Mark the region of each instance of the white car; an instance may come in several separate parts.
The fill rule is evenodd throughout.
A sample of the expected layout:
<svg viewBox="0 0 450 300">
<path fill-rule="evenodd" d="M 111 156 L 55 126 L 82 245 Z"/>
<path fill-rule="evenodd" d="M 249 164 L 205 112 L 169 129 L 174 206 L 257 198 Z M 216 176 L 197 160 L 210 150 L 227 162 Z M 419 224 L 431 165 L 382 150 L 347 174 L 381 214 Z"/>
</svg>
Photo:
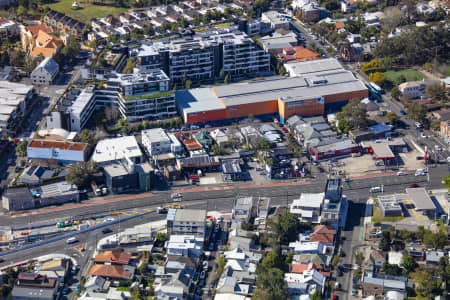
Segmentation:
<svg viewBox="0 0 450 300">
<path fill-rule="evenodd" d="M 175 199 L 182 198 L 182 195 L 179 193 L 174 193 L 171 195 L 171 199 Z"/>
<path fill-rule="evenodd" d="M 421 138 L 427 138 L 427 136 L 422 132 L 420 135 Z"/>
<path fill-rule="evenodd" d="M 382 191 L 380 190 L 382 190 L 380 186 L 374 186 L 376 187 L 372 187 L 370 190 L 370 193 L 377 193 Z"/>
<path fill-rule="evenodd" d="M 398 173 L 397 171 L 397 176 L 402 176 L 409 175 L 407 173 L 400 171 Z"/>
<path fill-rule="evenodd" d="M 422 169 L 418 169 L 417 171 L 416 169 L 415 176 L 424 176 L 426 175 L 424 170 Z"/>
</svg>

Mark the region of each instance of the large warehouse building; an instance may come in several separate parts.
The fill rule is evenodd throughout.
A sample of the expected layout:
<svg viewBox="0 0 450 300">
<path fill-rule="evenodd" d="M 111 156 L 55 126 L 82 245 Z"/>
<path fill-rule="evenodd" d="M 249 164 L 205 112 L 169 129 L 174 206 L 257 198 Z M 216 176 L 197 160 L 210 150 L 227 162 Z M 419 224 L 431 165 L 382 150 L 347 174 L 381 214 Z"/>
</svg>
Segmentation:
<svg viewBox="0 0 450 300">
<path fill-rule="evenodd" d="M 349 71 L 336 67 L 336 63 L 340 65 L 335 59 L 318 60 L 296 63 L 298 69 L 303 64 L 304 69 L 309 71 L 300 76 L 256 81 L 182 91 L 176 92 L 177 107 L 185 123 L 189 124 L 210 122 L 231 119 L 244 118 L 249 116 L 276 115 L 283 122 L 292 115 L 309 116 L 323 114 L 328 105 L 342 105 L 354 98 L 363 98 L 368 96 L 368 91 L 364 84 Z"/>
</svg>

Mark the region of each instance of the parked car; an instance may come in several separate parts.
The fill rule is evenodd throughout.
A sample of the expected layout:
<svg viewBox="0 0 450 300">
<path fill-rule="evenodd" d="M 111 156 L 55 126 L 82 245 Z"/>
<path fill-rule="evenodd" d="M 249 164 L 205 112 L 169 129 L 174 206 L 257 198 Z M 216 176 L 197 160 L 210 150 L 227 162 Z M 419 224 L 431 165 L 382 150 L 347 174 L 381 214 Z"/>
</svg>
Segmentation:
<svg viewBox="0 0 450 300">
<path fill-rule="evenodd" d="M 442 149 L 439 145 L 435 145 L 435 150 L 438 151 L 442 151 Z"/>
<path fill-rule="evenodd" d="M 400 110 L 400 114 L 402 115 L 406 115 L 406 112 L 404 110 Z"/>
<path fill-rule="evenodd" d="M 103 234 L 107 234 L 112 232 L 113 231 L 109 228 L 104 228 L 102 231 Z"/>
<path fill-rule="evenodd" d="M 350 178 L 346 177 L 344 180 L 344 182 L 350 182 L 353 180 Z"/>
<path fill-rule="evenodd" d="M 415 188 L 419 187 L 419 185 L 415 183 L 411 184 L 410 183 L 409 188 Z"/>
<path fill-rule="evenodd" d="M 426 134 L 422 132 L 420 135 L 421 138 L 427 138 Z"/>
<path fill-rule="evenodd" d="M 397 176 L 402 176 L 409 175 L 407 173 L 400 171 L 398 173 L 397 171 Z"/>
<path fill-rule="evenodd" d="M 380 186 L 374 186 L 376 187 L 373 187 L 370 189 L 370 193 L 374 193 L 381 192 L 381 190 L 382 190 Z"/>
<path fill-rule="evenodd" d="M 81 283 L 77 284 L 76 289 L 77 292 L 81 290 L 81 284 L 79 284 Z"/>
</svg>

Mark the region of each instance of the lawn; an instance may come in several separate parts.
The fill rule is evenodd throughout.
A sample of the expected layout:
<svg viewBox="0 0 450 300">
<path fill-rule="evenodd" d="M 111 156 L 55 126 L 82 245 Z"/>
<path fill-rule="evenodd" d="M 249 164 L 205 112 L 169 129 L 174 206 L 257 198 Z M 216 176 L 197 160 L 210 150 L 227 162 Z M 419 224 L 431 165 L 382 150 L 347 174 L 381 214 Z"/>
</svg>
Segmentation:
<svg viewBox="0 0 450 300">
<path fill-rule="evenodd" d="M 411 81 L 420 80 L 426 77 L 419 71 L 412 69 L 404 69 L 406 70 L 394 71 L 388 71 L 384 73 L 385 79 L 392 82 L 396 83 L 398 78 L 402 75 L 404 75 L 407 81 Z"/>
<path fill-rule="evenodd" d="M 371 221 L 373 223 L 392 222 L 396 222 L 401 220 L 405 218 L 403 216 L 393 217 L 384 217 L 379 207 L 376 202 L 375 200 L 374 202 L 373 211 L 373 215 Z"/>
<path fill-rule="evenodd" d="M 80 21 L 86 24 L 89 24 L 89 21 L 93 18 L 100 18 L 105 16 L 109 14 L 116 16 L 121 13 L 125 12 L 129 9 L 124 7 L 119 7 L 109 6 L 105 4 L 100 5 L 91 3 L 87 3 L 83 1 L 79 1 L 80 8 L 76 10 L 72 9 L 73 0 L 59 0 L 61 1 L 48 5 L 49 8 L 64 14 L 72 18 Z"/>
</svg>

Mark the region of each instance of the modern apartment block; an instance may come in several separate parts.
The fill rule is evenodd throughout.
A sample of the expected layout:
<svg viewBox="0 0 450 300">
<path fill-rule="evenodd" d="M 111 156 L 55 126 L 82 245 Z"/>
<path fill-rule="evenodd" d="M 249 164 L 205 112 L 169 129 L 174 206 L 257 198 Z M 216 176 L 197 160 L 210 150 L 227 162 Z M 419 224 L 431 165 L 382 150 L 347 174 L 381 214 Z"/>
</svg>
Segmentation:
<svg viewBox="0 0 450 300">
<path fill-rule="evenodd" d="M 194 82 L 205 82 L 212 81 L 220 75 L 221 70 L 230 76 L 234 76 L 258 74 L 270 71 L 270 55 L 256 45 L 248 35 L 233 28 L 227 29 L 210 31 L 198 33 L 192 37 L 186 37 L 182 39 L 173 40 L 169 42 L 157 42 L 148 44 L 144 44 L 139 48 L 131 50 L 130 56 L 136 56 L 141 68 L 151 69 L 160 68 L 166 72 L 174 84 L 184 84 L 185 80 L 190 80 Z"/>
<path fill-rule="evenodd" d="M 167 230 L 169 234 L 182 235 L 192 235 L 197 236 L 204 237 L 206 232 L 206 210 L 198 209 L 169 209 L 167 217 Z"/>
<path fill-rule="evenodd" d="M 177 115 L 175 104 L 175 99 L 174 92 L 169 89 L 169 79 L 165 73 L 158 68 L 148 72 L 143 72 L 131 74 L 120 74 L 115 78 L 108 81 L 108 85 L 114 82 L 118 83 L 120 87 L 118 95 L 118 104 L 119 110 L 123 118 L 132 121 L 137 121 L 149 119 L 161 119 L 173 117 Z"/>
<path fill-rule="evenodd" d="M 159 69 L 155 69 L 150 71 L 125 74 L 112 73 L 104 88 L 98 89 L 92 86 L 85 88 L 72 104 L 69 110 L 70 114 L 71 130 L 78 131 L 84 128 L 95 109 L 99 107 L 114 106 L 123 118 L 129 121 L 134 121 L 169 118 L 177 115 L 175 104 L 175 99 L 174 92 L 169 89 L 169 79 L 165 73 Z"/>
</svg>

